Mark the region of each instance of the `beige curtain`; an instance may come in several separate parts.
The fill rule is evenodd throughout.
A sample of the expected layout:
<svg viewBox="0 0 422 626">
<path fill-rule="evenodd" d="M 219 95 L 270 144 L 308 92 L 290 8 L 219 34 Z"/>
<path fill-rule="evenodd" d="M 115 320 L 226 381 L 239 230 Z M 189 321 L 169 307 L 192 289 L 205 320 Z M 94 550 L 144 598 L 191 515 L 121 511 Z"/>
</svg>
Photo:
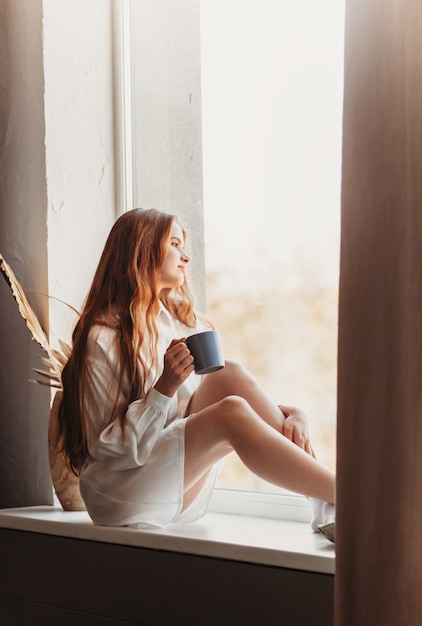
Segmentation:
<svg viewBox="0 0 422 626">
<path fill-rule="evenodd" d="M 346 12 L 345 83 L 342 197 L 342 234 L 339 331 L 337 554 L 335 593 L 335 626 L 422 626 L 422 4 L 420 0 L 348 0 Z"/>
</svg>

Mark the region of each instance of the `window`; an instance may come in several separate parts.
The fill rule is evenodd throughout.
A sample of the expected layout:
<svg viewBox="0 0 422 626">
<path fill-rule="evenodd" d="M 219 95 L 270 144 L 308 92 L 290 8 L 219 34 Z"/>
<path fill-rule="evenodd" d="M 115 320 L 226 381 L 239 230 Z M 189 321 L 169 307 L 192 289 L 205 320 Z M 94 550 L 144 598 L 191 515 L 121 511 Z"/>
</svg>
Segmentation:
<svg viewBox="0 0 422 626">
<path fill-rule="evenodd" d="M 343 5 L 337 0 L 287 2 L 282 0 L 201 0 L 202 111 L 207 287 L 208 313 L 222 335 L 225 355 L 242 360 L 271 394 L 282 402 L 303 407 L 310 421 L 313 444 L 321 461 L 333 469 L 335 464 L 337 301 L 339 254 L 341 135 L 343 47 Z M 220 487 L 277 492 L 281 490 L 253 476 L 233 454 L 225 463 L 219 482 Z"/>
<path fill-rule="evenodd" d="M 199 0 L 200 17 L 197 13 L 198 2 L 157 3 L 151 0 L 135 2 L 123 1 L 122 21 L 132 49 L 132 93 L 123 98 L 122 114 L 128 118 L 126 149 L 126 187 L 133 183 L 134 204 L 176 211 L 183 206 L 202 207 L 199 198 L 203 178 L 207 288 L 207 312 L 221 333 L 225 355 L 243 361 L 271 394 L 283 403 L 301 406 L 309 417 L 313 443 L 319 459 L 333 469 L 335 464 L 336 365 L 339 246 L 344 2 L 337 0 L 300 0 L 294 3 L 283 0 Z M 281 490 L 253 476 L 233 454 L 225 463 L 218 485 L 225 488 L 277 492 Z M 199 165 L 202 118 L 202 171 Z"/>
</svg>

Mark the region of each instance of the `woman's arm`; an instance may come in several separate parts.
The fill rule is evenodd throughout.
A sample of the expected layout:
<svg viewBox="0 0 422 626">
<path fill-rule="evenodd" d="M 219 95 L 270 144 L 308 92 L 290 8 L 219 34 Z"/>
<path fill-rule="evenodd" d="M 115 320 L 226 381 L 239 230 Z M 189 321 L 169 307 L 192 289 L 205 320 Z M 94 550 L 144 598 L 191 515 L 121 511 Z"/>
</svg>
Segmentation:
<svg viewBox="0 0 422 626">
<path fill-rule="evenodd" d="M 90 451 L 95 459 L 101 461 L 106 461 L 117 470 L 124 470 L 144 465 L 148 459 L 151 452 L 166 422 L 171 399 L 159 393 L 155 389 L 151 389 L 145 398 L 132 402 L 127 408 L 125 425 L 123 430 L 120 419 L 116 419 L 104 429 L 90 447 Z"/>
<path fill-rule="evenodd" d="M 145 396 L 127 405 L 128 386 L 126 379 L 120 387 L 120 361 L 115 332 L 107 328 L 102 328 L 91 333 L 88 344 L 88 377 L 85 390 L 84 405 L 85 420 L 87 429 L 88 447 L 90 454 L 94 459 L 112 464 L 115 470 L 129 469 L 145 463 L 167 419 L 172 399 L 153 388 Z M 123 428 L 119 415 L 126 410 L 126 420 Z"/>
</svg>

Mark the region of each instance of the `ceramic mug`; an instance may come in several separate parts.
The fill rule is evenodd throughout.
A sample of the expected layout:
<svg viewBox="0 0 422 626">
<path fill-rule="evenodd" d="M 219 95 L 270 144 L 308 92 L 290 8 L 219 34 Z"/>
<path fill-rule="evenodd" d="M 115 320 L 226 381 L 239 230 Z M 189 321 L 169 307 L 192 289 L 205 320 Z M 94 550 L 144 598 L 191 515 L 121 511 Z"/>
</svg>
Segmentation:
<svg viewBox="0 0 422 626">
<path fill-rule="evenodd" d="M 189 336 L 186 340 L 186 344 L 194 359 L 195 373 L 199 375 L 206 374 L 222 369 L 224 366 L 224 361 L 218 332 L 214 330 L 202 332 Z"/>
</svg>

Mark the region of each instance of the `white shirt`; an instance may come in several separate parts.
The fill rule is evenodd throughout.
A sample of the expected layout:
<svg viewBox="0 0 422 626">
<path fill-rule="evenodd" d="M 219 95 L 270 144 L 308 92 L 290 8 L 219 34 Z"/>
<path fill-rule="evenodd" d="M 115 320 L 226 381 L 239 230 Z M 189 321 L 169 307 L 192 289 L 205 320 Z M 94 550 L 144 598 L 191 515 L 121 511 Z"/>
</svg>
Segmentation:
<svg viewBox="0 0 422 626">
<path fill-rule="evenodd" d="M 123 378 L 123 387 L 119 393 L 120 362 L 118 357 L 117 332 L 107 327 L 96 326 L 91 329 L 88 339 L 88 380 L 85 402 L 85 419 L 90 457 L 81 474 L 80 487 L 88 512 L 95 523 L 107 525 L 151 525 L 158 526 L 193 521 L 204 514 L 214 483 L 218 468 L 213 473 L 196 501 L 182 514 L 184 462 L 184 432 L 186 412 L 189 400 L 200 384 L 202 378 L 192 373 L 171 398 L 158 392 L 153 386 L 162 373 L 165 352 L 173 339 L 184 337 L 206 329 L 199 321 L 195 329 L 189 328 L 177 320 L 162 306 L 157 319 L 158 337 L 158 368 L 148 371 L 146 383 L 147 394 L 133 402 L 127 407 L 124 434 L 118 416 L 122 407 L 127 406 L 128 382 Z"/>
</svg>

